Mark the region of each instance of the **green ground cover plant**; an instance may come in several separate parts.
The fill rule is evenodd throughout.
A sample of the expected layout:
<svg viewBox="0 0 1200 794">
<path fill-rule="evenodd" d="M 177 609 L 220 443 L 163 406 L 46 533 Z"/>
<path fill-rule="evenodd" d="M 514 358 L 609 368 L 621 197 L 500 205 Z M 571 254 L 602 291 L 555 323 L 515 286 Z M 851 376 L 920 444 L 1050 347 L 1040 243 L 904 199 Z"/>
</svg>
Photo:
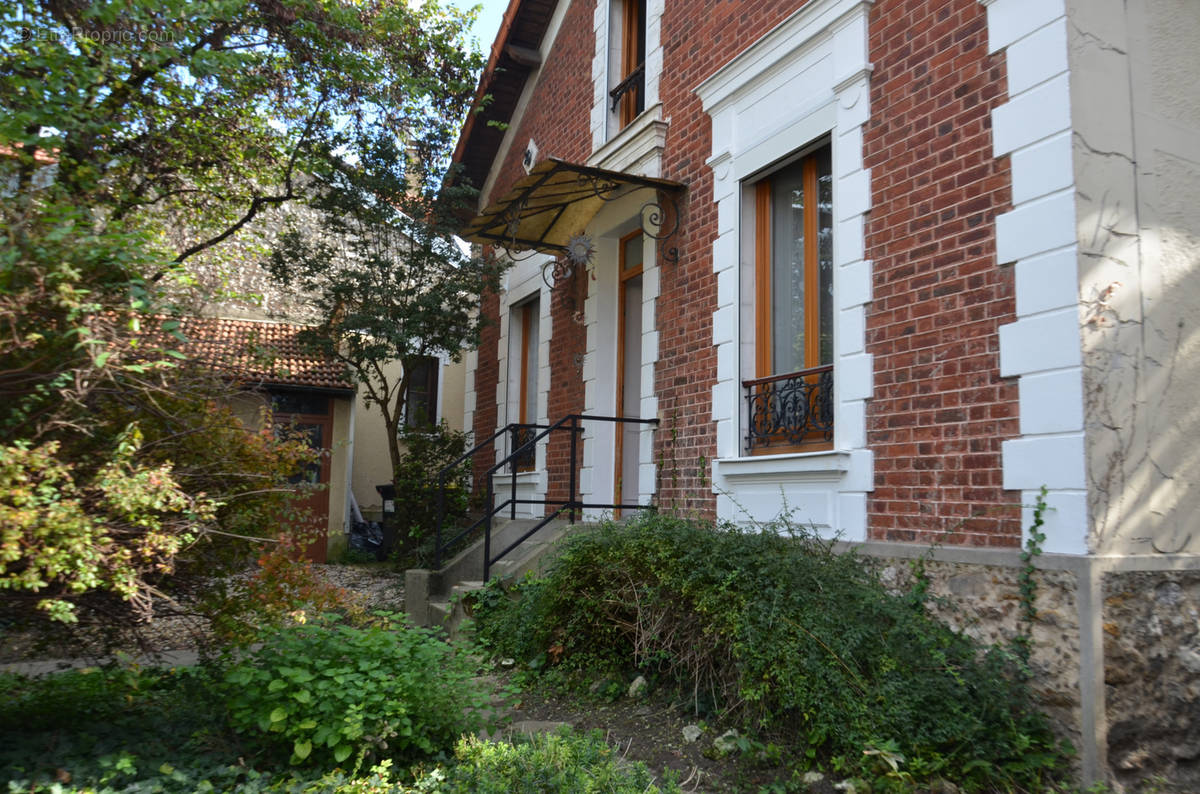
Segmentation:
<svg viewBox="0 0 1200 794">
<path fill-rule="evenodd" d="M 428 630 L 404 626 L 384 616 L 376 626 L 354 627 L 327 617 L 273 631 L 224 674 L 223 688 L 235 730 L 289 754 L 291 764 L 344 764 L 353 756 L 356 769 L 366 760 L 385 757 L 412 760 L 448 750 L 462 733 L 474 733 L 489 723 L 488 695 L 474 680 L 476 665 L 466 654 L 448 645 Z"/>
<path fill-rule="evenodd" d="M 475 608 L 478 636 L 486 648 L 564 681 L 594 682 L 599 674 L 639 672 L 660 685 L 674 686 L 699 716 L 732 722 L 765 742 L 781 745 L 797 770 L 816 765 L 847 777 L 857 774 L 899 789 L 943 778 L 970 789 L 1043 790 L 1065 767 L 1065 756 L 1036 707 L 1008 649 L 982 645 L 934 620 L 925 610 L 925 587 L 898 594 L 887 591 L 870 563 L 852 554 L 836 554 L 828 543 L 782 519 L 753 533 L 664 515 L 650 515 L 626 524 L 608 524 L 572 539 L 544 579 L 528 579 L 509 589 L 498 582 L 482 593 Z"/>
<path fill-rule="evenodd" d="M 388 750 L 369 770 L 334 762 L 314 750 L 307 765 L 297 766 L 231 730 L 220 670 L 205 668 L 154 669 L 126 666 L 75 670 L 35 678 L 0 674 L 0 730 L 7 739 L 0 746 L 0 790 L 44 794 L 194 794 L 198 792 L 349 794 L 472 794 L 536 792 L 548 794 L 650 794 L 680 791 L 672 781 L 658 786 L 643 764 L 626 762 L 597 734 L 560 733 L 487 742 L 468 734 L 457 738 L 446 751 L 412 764 Z"/>
<path fill-rule="evenodd" d="M 514 738 L 512 742 L 491 742 L 472 737 L 463 738 L 455 747 L 455 763 L 425 775 L 417 785 L 418 790 L 488 794 L 542 794 L 550 791 L 568 794 L 649 794 L 681 791 L 676 783 L 668 781 L 659 786 L 643 763 L 624 763 L 598 732 L 578 734 L 565 730 L 555 734 L 542 734 Z"/>
</svg>

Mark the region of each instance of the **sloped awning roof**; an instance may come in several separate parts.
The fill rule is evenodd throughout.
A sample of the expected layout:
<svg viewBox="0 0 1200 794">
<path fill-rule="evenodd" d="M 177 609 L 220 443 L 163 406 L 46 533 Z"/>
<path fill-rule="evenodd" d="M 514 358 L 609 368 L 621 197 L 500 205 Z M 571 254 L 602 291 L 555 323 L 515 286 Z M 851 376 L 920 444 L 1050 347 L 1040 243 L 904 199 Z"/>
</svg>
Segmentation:
<svg viewBox="0 0 1200 794">
<path fill-rule="evenodd" d="M 577 164 L 554 158 L 549 158 L 536 166 L 499 200 L 493 203 L 468 223 L 460 235 L 466 240 L 505 247 L 511 251 L 530 250 L 553 254 L 565 253 L 570 238 L 581 233 L 605 204 L 639 191 L 647 191 L 647 204 L 656 208 L 660 216 L 649 220 L 654 225 L 662 224 L 662 209 L 656 200 L 659 192 L 673 196 L 684 189 L 685 185 L 670 180 L 646 177 Z"/>
</svg>

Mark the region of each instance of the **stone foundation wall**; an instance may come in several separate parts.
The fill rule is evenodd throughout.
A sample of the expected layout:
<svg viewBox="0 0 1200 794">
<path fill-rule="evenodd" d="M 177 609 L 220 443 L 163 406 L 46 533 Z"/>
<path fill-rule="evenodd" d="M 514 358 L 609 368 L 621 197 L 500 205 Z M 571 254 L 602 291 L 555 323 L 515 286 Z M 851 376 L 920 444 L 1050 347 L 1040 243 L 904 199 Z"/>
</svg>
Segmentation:
<svg viewBox="0 0 1200 794">
<path fill-rule="evenodd" d="M 1060 570 L 1040 570 L 1036 572 L 1038 616 L 1034 626 L 1031 662 L 1034 690 L 1041 706 L 1050 718 L 1057 734 L 1079 749 L 1082 744 L 1082 715 L 1080 691 L 1080 628 L 1076 573 Z M 924 563 L 929 585 L 931 612 L 950 626 L 988 644 L 1008 644 L 1017 636 L 1020 608 L 1019 567 L 929 560 Z M 885 583 L 902 590 L 913 583 L 912 560 L 882 558 L 880 571 Z"/>
<path fill-rule="evenodd" d="M 1048 554 L 1037 557 L 1037 617 L 1033 630 L 1032 668 L 1034 689 L 1057 734 L 1077 748 L 1076 774 L 1084 785 L 1103 780 L 1115 791 L 1200 791 L 1200 557 L 1185 555 L 1146 557 L 1081 557 Z M 1008 643 L 1017 635 L 1020 610 L 1019 578 L 1023 565 L 1017 552 L 922 547 L 908 544 L 870 543 L 855 546 L 859 554 L 877 559 L 883 581 L 898 590 L 912 585 L 914 560 L 923 559 L 932 597 L 930 609 L 948 624 L 986 643 Z"/>
<path fill-rule="evenodd" d="M 1109 572 L 1102 576 L 1106 718 L 1108 725 L 1107 750 L 1110 767 L 1118 781 L 1126 784 L 1158 775 L 1190 791 L 1200 791 L 1200 570 L 1155 572 Z"/>
</svg>

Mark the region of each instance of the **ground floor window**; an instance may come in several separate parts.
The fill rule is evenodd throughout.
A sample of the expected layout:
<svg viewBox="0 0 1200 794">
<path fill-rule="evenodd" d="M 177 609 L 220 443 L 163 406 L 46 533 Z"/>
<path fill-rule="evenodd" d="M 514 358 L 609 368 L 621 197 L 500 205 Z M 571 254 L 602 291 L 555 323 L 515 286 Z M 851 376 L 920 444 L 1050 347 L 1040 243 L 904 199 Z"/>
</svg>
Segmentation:
<svg viewBox="0 0 1200 794">
<path fill-rule="evenodd" d="M 538 358 L 540 311 L 540 300 L 536 297 L 512 308 L 509 328 L 510 348 L 509 363 L 516 371 L 517 420 L 511 441 L 514 452 L 536 435 L 537 411 L 538 379 Z M 531 447 L 514 461 L 517 471 L 533 471 L 536 463 L 536 451 Z"/>
<path fill-rule="evenodd" d="M 830 448 L 833 437 L 833 184 L 830 146 L 824 143 L 801 154 L 751 182 L 754 204 L 754 352 L 754 378 L 744 381 L 748 413 L 747 448 L 754 453 Z"/>
</svg>

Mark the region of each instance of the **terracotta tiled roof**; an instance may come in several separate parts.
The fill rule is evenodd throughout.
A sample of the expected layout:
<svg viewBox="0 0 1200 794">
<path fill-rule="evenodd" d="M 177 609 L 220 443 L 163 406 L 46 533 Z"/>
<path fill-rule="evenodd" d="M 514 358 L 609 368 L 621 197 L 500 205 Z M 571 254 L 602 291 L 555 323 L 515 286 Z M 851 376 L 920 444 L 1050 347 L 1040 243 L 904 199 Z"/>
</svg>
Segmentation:
<svg viewBox="0 0 1200 794">
<path fill-rule="evenodd" d="M 344 366 L 335 359 L 308 351 L 301 343 L 300 334 L 306 326 L 277 322 L 199 317 L 180 318 L 180 330 L 189 341 L 181 348 L 187 355 L 241 381 L 268 386 L 283 386 L 354 390 L 354 383 L 349 380 Z"/>
</svg>

